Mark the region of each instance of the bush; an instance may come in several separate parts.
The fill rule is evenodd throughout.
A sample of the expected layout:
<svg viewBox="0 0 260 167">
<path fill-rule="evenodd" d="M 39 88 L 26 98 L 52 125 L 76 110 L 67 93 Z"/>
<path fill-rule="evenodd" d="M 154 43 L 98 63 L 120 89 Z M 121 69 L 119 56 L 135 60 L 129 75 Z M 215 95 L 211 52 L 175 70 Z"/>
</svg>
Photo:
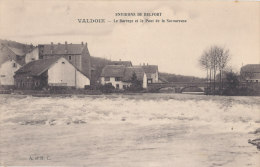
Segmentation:
<svg viewBox="0 0 260 167">
<path fill-rule="evenodd" d="M 102 93 L 113 93 L 115 91 L 115 87 L 110 83 L 107 84 L 103 85 L 102 84 L 99 88 Z"/>
<path fill-rule="evenodd" d="M 224 92 L 223 90 L 223 95 L 229 95 L 231 96 L 240 94 L 239 93 L 239 82 L 238 75 L 236 75 L 236 74 L 232 72 L 228 72 L 226 75 L 226 82 L 224 88 L 225 86 Z"/>
<path fill-rule="evenodd" d="M 239 95 L 246 96 L 250 95 L 248 96 L 252 95 L 250 96 L 254 95 L 257 95 L 257 91 L 251 88 L 245 87 L 243 87 L 239 89 Z"/>
</svg>

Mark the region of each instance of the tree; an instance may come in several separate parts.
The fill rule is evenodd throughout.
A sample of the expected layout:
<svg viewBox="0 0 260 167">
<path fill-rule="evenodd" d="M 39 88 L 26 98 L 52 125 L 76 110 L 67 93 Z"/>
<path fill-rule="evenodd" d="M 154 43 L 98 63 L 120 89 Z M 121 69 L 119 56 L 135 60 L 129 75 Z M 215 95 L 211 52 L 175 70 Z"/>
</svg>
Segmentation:
<svg viewBox="0 0 260 167">
<path fill-rule="evenodd" d="M 199 60 L 199 63 L 202 68 L 207 71 L 207 82 L 209 82 L 210 93 L 211 92 L 213 92 L 215 95 L 216 87 L 216 78 L 217 72 L 218 70 L 220 74 L 219 85 L 219 90 L 221 90 L 223 86 L 222 75 L 224 69 L 227 65 L 228 62 L 230 58 L 229 50 L 228 50 L 223 47 L 217 46 L 213 46 L 208 49 L 204 50 L 203 54 L 202 55 Z M 212 83 L 212 77 L 213 79 L 213 86 Z M 209 71 L 209 75 L 208 73 Z"/>
<path fill-rule="evenodd" d="M 131 80 L 131 84 L 129 88 L 130 91 L 139 91 L 143 89 L 142 86 L 142 82 L 138 80 L 136 73 L 134 72 L 132 75 Z"/>
<path fill-rule="evenodd" d="M 221 47 L 218 48 L 217 60 L 219 72 L 220 77 L 219 82 L 220 80 L 219 89 L 222 90 L 223 88 L 223 81 L 222 77 L 223 75 L 223 71 L 227 65 L 227 64 L 230 59 L 230 57 L 229 50 L 227 50 Z"/>
<path fill-rule="evenodd" d="M 209 81 L 211 81 L 211 79 L 210 80 L 209 78 L 209 73 L 208 73 L 210 70 L 210 73 L 211 74 L 210 62 L 210 56 L 208 52 L 206 51 L 205 50 L 199 60 L 199 63 L 202 68 L 202 69 L 207 71 L 207 88 L 208 90 L 209 84 L 208 86 Z M 210 78 L 211 78 L 211 75 L 210 75 Z"/>
</svg>

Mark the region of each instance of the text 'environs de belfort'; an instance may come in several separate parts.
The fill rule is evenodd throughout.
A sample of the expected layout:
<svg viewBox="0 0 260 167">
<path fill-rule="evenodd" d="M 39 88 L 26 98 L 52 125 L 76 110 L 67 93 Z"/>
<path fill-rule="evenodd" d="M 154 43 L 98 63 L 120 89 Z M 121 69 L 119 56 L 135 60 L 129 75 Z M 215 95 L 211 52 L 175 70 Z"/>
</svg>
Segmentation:
<svg viewBox="0 0 260 167">
<path fill-rule="evenodd" d="M 187 22 L 187 20 L 177 19 L 161 18 L 162 14 L 163 13 L 160 12 L 156 13 L 116 13 L 114 14 L 115 18 L 111 19 L 99 18 L 78 18 L 77 21 L 79 23 L 161 23 L 174 23 L 172 22 L 179 23 L 183 23 Z M 141 18 L 136 18 L 139 17 Z"/>
</svg>

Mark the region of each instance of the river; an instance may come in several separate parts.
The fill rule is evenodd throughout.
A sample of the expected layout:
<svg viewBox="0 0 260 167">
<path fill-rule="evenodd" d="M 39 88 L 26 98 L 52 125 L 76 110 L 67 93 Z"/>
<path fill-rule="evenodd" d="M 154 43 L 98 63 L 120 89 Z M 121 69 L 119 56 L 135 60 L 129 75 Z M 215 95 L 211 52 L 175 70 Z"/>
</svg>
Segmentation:
<svg viewBox="0 0 260 167">
<path fill-rule="evenodd" d="M 259 152 L 256 147 L 248 143 L 249 139 L 260 138 L 259 134 L 251 133 L 260 127 L 260 97 L 228 97 L 182 94 L 140 94 L 120 95 L 104 95 L 86 96 L 82 95 L 67 97 L 36 97 L 21 95 L 0 95 L 0 160 L 2 166 L 58 166 L 129 167 L 170 167 L 174 166 L 181 167 L 213 167 L 217 166 L 240 167 L 248 166 L 255 167 L 260 165 Z"/>
</svg>

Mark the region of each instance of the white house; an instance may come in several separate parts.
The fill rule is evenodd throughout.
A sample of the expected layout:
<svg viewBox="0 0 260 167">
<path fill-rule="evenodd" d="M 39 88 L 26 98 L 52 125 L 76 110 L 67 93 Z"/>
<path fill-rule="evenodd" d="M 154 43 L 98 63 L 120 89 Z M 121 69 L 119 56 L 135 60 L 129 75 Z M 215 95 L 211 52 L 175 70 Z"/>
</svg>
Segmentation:
<svg viewBox="0 0 260 167">
<path fill-rule="evenodd" d="M 248 82 L 255 82 L 260 83 L 260 64 L 248 64 L 242 67 L 240 72 L 242 79 Z"/>
<path fill-rule="evenodd" d="M 20 64 L 19 64 L 15 61 L 11 59 L 3 63 L 0 67 L 0 85 L 10 86 L 14 85 L 14 77 L 13 77 L 15 73 L 21 66 Z"/>
<path fill-rule="evenodd" d="M 35 48 L 30 52 L 25 55 L 25 62 L 26 64 L 32 61 L 40 59 L 39 58 L 39 48 L 37 47 Z"/>
<path fill-rule="evenodd" d="M 127 67 L 124 65 L 108 65 L 103 68 L 100 79 L 101 84 L 104 85 L 110 83 L 117 89 L 125 89 L 131 85 L 131 79 L 134 73 L 136 74 L 138 80 L 142 82 L 142 86 L 143 88 L 147 88 L 147 80 L 146 75 L 141 67 Z"/>
<path fill-rule="evenodd" d="M 158 66 L 156 65 L 143 65 L 142 67 L 147 76 L 147 83 L 158 83 L 159 81 Z"/>
<path fill-rule="evenodd" d="M 25 64 L 24 59 L 25 52 L 23 49 L 15 48 L 2 44 L 0 46 L 0 85 L 3 86 L 14 86 L 14 80 L 13 75 L 14 77 L 14 72 L 18 70 L 21 66 Z"/>
<path fill-rule="evenodd" d="M 19 69 L 16 73 L 14 79 L 15 77 L 15 84 L 17 88 L 24 89 L 40 89 L 44 87 L 51 86 L 63 86 L 79 88 L 83 88 L 87 85 L 90 85 L 90 79 L 85 75 L 65 58 L 63 57 L 54 57 L 56 58 L 43 59 L 32 61 Z"/>
</svg>

